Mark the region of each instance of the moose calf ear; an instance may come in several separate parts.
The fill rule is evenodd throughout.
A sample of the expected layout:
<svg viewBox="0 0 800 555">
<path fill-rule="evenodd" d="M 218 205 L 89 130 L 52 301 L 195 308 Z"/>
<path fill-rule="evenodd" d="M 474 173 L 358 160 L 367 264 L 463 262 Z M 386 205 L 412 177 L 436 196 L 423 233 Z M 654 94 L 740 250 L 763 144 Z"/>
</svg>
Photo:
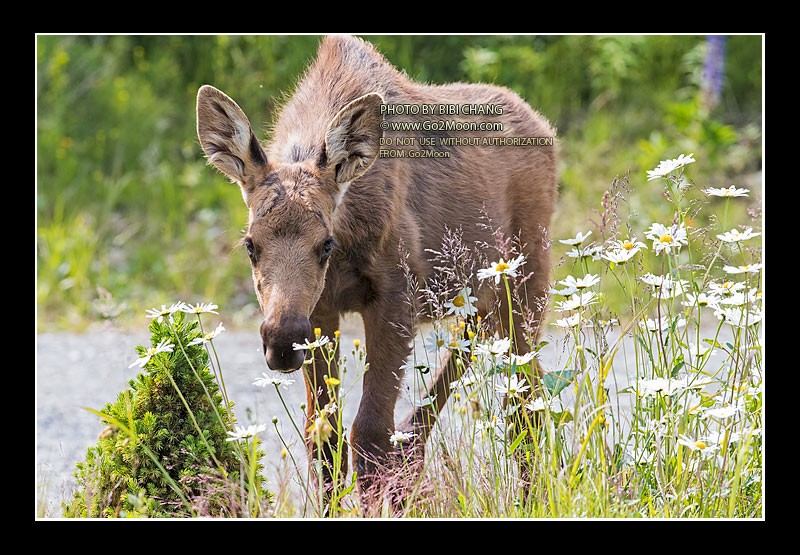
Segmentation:
<svg viewBox="0 0 800 555">
<path fill-rule="evenodd" d="M 339 111 L 330 123 L 325 138 L 327 163 L 335 168 L 335 181 L 340 184 L 347 183 L 359 177 L 366 172 L 376 159 L 383 134 L 380 124 L 382 119 L 381 110 L 383 99 L 379 93 L 370 93 L 352 101 Z"/>
<path fill-rule="evenodd" d="M 231 98 L 212 86 L 204 85 L 199 89 L 197 99 L 197 131 L 200 142 L 209 162 L 233 181 L 240 185 L 246 202 L 251 189 L 255 186 L 252 177 L 261 168 L 267 165 L 266 154 L 252 131 L 249 121 L 243 111 Z"/>
</svg>

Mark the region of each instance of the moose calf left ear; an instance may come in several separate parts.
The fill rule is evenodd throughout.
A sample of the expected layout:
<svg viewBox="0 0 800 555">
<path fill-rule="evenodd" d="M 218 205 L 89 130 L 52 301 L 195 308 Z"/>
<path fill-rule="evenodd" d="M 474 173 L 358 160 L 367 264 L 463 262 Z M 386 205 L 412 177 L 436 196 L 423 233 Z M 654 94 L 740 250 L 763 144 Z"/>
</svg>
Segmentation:
<svg viewBox="0 0 800 555">
<path fill-rule="evenodd" d="M 340 184 L 345 184 L 359 177 L 369 169 L 377 157 L 383 132 L 380 126 L 382 120 L 381 107 L 384 101 L 379 93 L 370 93 L 352 101 L 339 111 L 330 123 L 325 138 L 327 163 L 335 168 L 335 181 Z"/>
<path fill-rule="evenodd" d="M 266 154 L 252 131 L 248 118 L 237 104 L 225 94 L 211 86 L 205 85 L 199 89 L 197 99 L 197 133 L 202 147 L 209 161 L 230 179 L 240 185 L 245 202 L 255 185 L 253 178 L 267 163 Z"/>
</svg>

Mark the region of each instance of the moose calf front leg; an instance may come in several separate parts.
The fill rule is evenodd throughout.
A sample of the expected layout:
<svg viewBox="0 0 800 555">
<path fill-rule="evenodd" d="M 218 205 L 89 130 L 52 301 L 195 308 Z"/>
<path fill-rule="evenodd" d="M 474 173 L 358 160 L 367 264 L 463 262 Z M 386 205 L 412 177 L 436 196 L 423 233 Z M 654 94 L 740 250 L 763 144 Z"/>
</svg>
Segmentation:
<svg viewBox="0 0 800 555">
<path fill-rule="evenodd" d="M 413 323 L 406 312 L 402 301 L 392 303 L 387 301 L 375 304 L 363 313 L 367 354 L 366 359 L 369 366 L 364 375 L 362 399 L 352 427 L 351 440 L 353 467 L 358 476 L 359 488 L 364 495 L 375 485 L 378 472 L 389 464 L 387 456 L 391 450 L 390 437 L 394 430 L 394 410 L 402 378 L 401 366 L 411 352 L 410 338 Z"/>
<path fill-rule="evenodd" d="M 439 414 L 446 404 L 451 391 L 451 385 L 458 380 L 470 364 L 470 359 L 473 353 L 471 345 L 467 351 L 447 350 L 442 360 L 435 379 L 428 387 L 426 395 L 421 401 L 406 417 L 399 425 L 399 430 L 413 433 L 412 455 L 422 458 L 424 454 L 424 445 Z M 467 329 L 475 330 L 477 325 L 474 319 L 469 319 Z M 467 330 L 462 332 L 461 339 L 470 340 Z"/>
<path fill-rule="evenodd" d="M 339 416 L 338 355 L 338 345 L 334 352 L 328 352 L 329 344 L 315 349 L 313 363 L 307 363 L 303 368 L 307 392 L 305 434 L 305 442 L 310 464 L 313 472 L 316 460 L 319 467 L 319 473 L 314 481 L 316 486 L 321 481 L 326 497 L 334 490 L 335 481 L 343 482 L 346 475 L 348 466 L 347 443 L 339 440 L 340 420 Z M 338 329 L 339 319 L 336 315 L 322 315 L 315 313 L 311 319 L 311 324 L 320 330 L 320 335 L 329 337 L 333 342 L 334 332 Z"/>
</svg>

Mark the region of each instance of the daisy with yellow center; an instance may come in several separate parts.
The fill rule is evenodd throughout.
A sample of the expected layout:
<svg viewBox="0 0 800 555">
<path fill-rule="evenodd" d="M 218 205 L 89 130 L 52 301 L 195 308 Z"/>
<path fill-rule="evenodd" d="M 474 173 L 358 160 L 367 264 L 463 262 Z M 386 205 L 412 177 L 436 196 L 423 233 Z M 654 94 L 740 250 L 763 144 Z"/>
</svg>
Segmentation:
<svg viewBox="0 0 800 555">
<path fill-rule="evenodd" d="M 312 342 L 308 342 L 308 339 L 306 339 L 304 344 L 293 343 L 293 349 L 298 350 L 315 349 L 323 346 L 331 340 L 326 336 L 320 336 L 315 329 L 316 340 Z"/>
<path fill-rule="evenodd" d="M 128 368 L 138 365 L 141 369 L 149 362 L 151 358 L 157 354 L 164 352 L 172 352 L 174 347 L 172 343 L 169 343 L 169 339 L 164 339 L 155 347 L 145 349 L 145 354 L 132 363 Z"/>
<path fill-rule="evenodd" d="M 585 241 L 592 233 L 592 231 L 589 231 L 585 233 L 580 232 L 573 238 L 563 240 L 559 240 L 560 243 L 569 245 L 574 246 L 578 246 L 582 245 Z"/>
<path fill-rule="evenodd" d="M 452 300 L 443 305 L 448 309 L 444 316 L 447 316 L 452 314 L 458 317 L 466 317 L 474 315 L 476 313 L 476 309 L 474 303 L 478 300 L 477 297 L 471 296 L 471 287 L 464 287 L 459 292 Z"/>
<path fill-rule="evenodd" d="M 156 308 L 146 310 L 146 318 L 154 318 L 160 323 L 163 321 L 164 317 L 170 318 L 173 313 L 184 310 L 187 306 L 184 302 L 178 302 L 166 308 L 166 305 L 162 305 L 161 309 Z"/>
<path fill-rule="evenodd" d="M 732 274 L 747 273 L 756 273 L 762 268 L 762 264 L 755 263 L 753 264 L 747 264 L 735 267 L 727 265 L 723 267 L 723 270 L 727 272 Z"/>
<path fill-rule="evenodd" d="M 659 178 L 663 178 L 669 175 L 673 172 L 684 167 L 685 165 L 696 161 L 693 157 L 693 153 L 688 155 L 682 154 L 678 157 L 679 158 L 661 161 L 657 167 L 653 170 L 647 170 L 648 181 Z"/>
<path fill-rule="evenodd" d="M 663 252 L 670 253 L 679 251 L 681 246 L 688 245 L 688 237 L 684 222 L 677 225 L 673 225 L 669 227 L 659 223 L 653 223 L 650 228 L 644 235 L 653 241 L 652 248 L 657 255 Z"/>
<path fill-rule="evenodd" d="M 687 436 L 679 436 L 677 442 L 681 445 L 687 448 L 691 451 L 701 453 L 704 457 L 712 455 L 718 450 L 718 445 L 712 445 L 701 439 L 694 439 Z"/>
<path fill-rule="evenodd" d="M 200 337 L 193 340 L 188 344 L 190 346 L 200 344 L 205 344 L 213 339 L 219 334 L 225 330 L 224 326 L 220 323 L 215 330 L 204 334 Z"/>
<path fill-rule="evenodd" d="M 517 277 L 517 269 L 523 264 L 525 259 L 524 255 L 521 255 L 513 260 L 505 261 L 501 258 L 498 262 L 492 263 L 490 267 L 479 269 L 476 276 L 481 280 L 494 277 L 495 279 L 495 283 L 498 284 L 502 276 Z"/>
<path fill-rule="evenodd" d="M 184 304 L 180 310 L 187 313 L 199 314 L 204 313 L 209 313 L 218 314 L 215 309 L 217 309 L 218 305 L 211 303 L 199 303 L 195 305 Z"/>
<path fill-rule="evenodd" d="M 703 190 L 707 195 L 714 196 L 729 198 L 734 197 L 745 197 L 749 195 L 749 189 L 745 188 L 738 188 L 732 184 L 730 187 L 724 188 L 715 188 L 711 187 Z"/>
</svg>

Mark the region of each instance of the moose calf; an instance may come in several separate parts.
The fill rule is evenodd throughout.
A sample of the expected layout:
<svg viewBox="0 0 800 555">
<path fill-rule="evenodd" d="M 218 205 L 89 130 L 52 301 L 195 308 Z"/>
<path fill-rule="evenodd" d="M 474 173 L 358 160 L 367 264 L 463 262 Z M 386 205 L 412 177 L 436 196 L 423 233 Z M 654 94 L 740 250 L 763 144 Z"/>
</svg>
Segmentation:
<svg viewBox="0 0 800 555">
<path fill-rule="evenodd" d="M 390 435 L 395 429 L 412 432 L 420 450 L 463 364 L 456 364 L 456 356 L 468 365 L 469 354 L 447 354 L 428 393 L 431 404 L 417 408 L 396 426 L 393 413 L 416 322 L 407 302 L 407 271 L 421 284 L 438 276 L 429 252 L 439 250 L 447 230 L 460 229 L 464 244 L 480 250 L 488 260 L 497 260 L 492 231 L 476 223 L 487 217 L 508 237 L 517 236 L 525 262 L 519 272 L 531 276 L 524 285 L 530 299 L 545 299 L 551 270 L 545 238 L 557 191 L 555 133 L 547 121 L 509 89 L 483 84 L 426 85 L 411 81 L 364 40 L 333 35 L 322 39 L 317 55 L 277 118 L 270 143 L 262 147 L 243 111 L 229 96 L 206 84 L 197 95 L 197 134 L 208 161 L 239 186 L 250 215 L 244 243 L 251 262 L 254 286 L 263 315 L 260 330 L 266 362 L 273 371 L 292 372 L 302 367 L 306 351 L 293 349 L 293 344 L 314 340 L 314 327 L 331 338 L 343 313 L 358 312 L 363 319 L 369 369 L 363 376 L 363 396 L 351 429 L 349 445 L 361 492 L 367 491 L 393 457 Z M 322 374 L 338 375 L 320 359 L 305 366 L 309 423 L 330 400 Z M 477 312 L 485 317 L 497 301 L 501 326 L 508 331 L 508 310 L 504 294 L 498 299 L 492 280 L 485 280 L 475 289 Z M 420 156 L 381 156 L 381 140 L 426 145 Z M 309 457 L 330 461 L 330 449 L 317 450 L 310 436 L 307 440 Z M 544 302 L 532 302 L 533 322 L 541 322 Z M 460 128 L 443 128 L 441 120 L 458 118 Z M 500 124 L 488 132 L 475 126 L 489 120 Z M 521 146 L 516 138 L 536 138 L 534 146 Z M 330 467 L 323 465 L 325 483 L 331 488 Z M 517 318 L 513 324 L 517 339 L 524 336 Z M 409 122 L 406 132 L 394 129 L 401 122 Z M 530 346 L 518 340 L 519 355 Z M 459 116 L 438 116 L 441 111 L 457 112 Z"/>
</svg>

